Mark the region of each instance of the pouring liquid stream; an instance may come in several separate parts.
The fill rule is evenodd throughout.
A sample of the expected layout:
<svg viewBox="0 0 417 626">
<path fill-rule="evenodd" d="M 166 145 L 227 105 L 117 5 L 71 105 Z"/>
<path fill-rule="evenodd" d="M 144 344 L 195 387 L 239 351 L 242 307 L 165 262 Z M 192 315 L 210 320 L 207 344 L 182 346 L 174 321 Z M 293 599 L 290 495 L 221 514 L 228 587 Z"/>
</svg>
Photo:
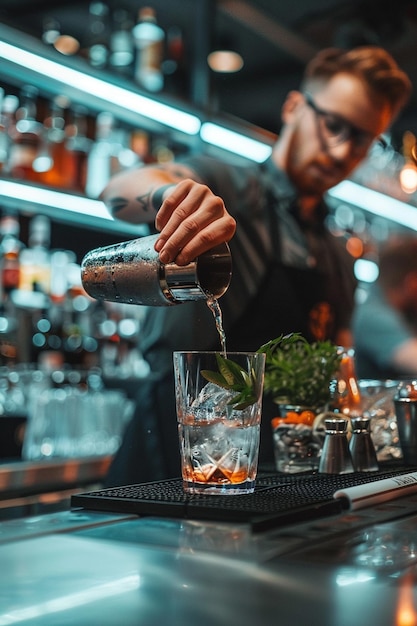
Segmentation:
<svg viewBox="0 0 417 626">
<path fill-rule="evenodd" d="M 226 337 L 222 321 L 222 312 L 219 304 L 217 299 L 210 295 L 207 299 L 207 305 L 212 312 L 214 317 L 216 328 L 219 334 L 220 341 L 222 354 L 225 359 L 227 357 L 226 348 Z"/>
</svg>

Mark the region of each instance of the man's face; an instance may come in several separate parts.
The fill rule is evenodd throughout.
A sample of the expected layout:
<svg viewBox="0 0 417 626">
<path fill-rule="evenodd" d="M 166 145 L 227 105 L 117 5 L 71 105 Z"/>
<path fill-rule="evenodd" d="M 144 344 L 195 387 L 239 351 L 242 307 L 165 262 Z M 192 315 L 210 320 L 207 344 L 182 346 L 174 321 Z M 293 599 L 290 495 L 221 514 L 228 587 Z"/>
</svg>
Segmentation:
<svg viewBox="0 0 417 626">
<path fill-rule="evenodd" d="M 347 177 L 358 164 L 365 158 L 373 140 L 386 130 L 391 121 L 391 112 L 387 106 L 372 101 L 363 84 L 357 77 L 342 73 L 335 76 L 327 83 L 320 86 L 313 85 L 307 97 L 303 94 L 296 92 L 289 96 L 290 104 L 286 103 L 283 109 L 283 118 L 288 140 L 288 147 L 286 157 L 286 169 L 289 177 L 300 192 L 306 195 L 320 195 Z M 326 114 L 333 114 L 336 121 L 346 122 L 345 132 L 334 141 L 328 131 L 328 127 L 332 132 L 332 116 L 326 118 Z"/>
</svg>

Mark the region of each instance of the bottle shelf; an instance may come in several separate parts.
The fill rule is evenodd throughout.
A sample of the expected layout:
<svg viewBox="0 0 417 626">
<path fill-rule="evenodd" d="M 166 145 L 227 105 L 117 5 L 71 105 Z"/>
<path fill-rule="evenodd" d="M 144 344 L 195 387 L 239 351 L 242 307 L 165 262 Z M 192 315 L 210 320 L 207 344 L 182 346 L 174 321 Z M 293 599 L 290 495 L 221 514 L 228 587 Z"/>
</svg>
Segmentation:
<svg viewBox="0 0 417 626">
<path fill-rule="evenodd" d="M 222 152 L 225 146 L 238 145 L 243 137 L 244 149 L 252 156 L 259 147 L 262 153 L 261 159 L 266 158 L 273 140 L 267 132 L 235 119 L 229 123 L 219 116 L 217 124 L 203 112 L 164 96 L 159 97 L 141 90 L 130 80 L 100 69 L 92 68 L 84 59 L 65 56 L 32 37 L 0 23 L 0 78 L 12 86 L 35 85 L 40 95 L 49 99 L 59 95 L 65 96 L 74 105 L 81 105 L 94 115 L 105 111 L 115 116 L 118 121 L 157 135 L 169 135 L 171 141 L 180 149 L 207 151 L 213 153 Z M 22 182 L 0 178 L 0 206 L 31 213 L 40 211 L 57 221 L 74 223 L 116 233 L 138 236 L 149 233 L 148 226 L 127 224 L 114 220 L 108 215 L 103 203 L 96 200 Z"/>
<path fill-rule="evenodd" d="M 179 103 L 164 97 L 151 96 L 138 88 L 129 80 L 106 71 L 93 68 L 83 59 L 72 57 L 68 58 L 37 40 L 10 27 L 0 24 L 0 56 L 2 60 L 0 76 L 14 85 L 35 84 L 41 93 L 48 96 L 55 95 L 65 95 L 71 102 L 80 104 L 96 112 L 105 110 L 111 112 L 120 120 L 132 125 L 139 125 L 150 132 L 166 132 L 168 128 L 185 144 L 192 143 L 197 136 L 201 125 L 200 116 L 183 102 Z"/>
<path fill-rule="evenodd" d="M 107 232 L 116 233 L 138 237 L 149 233 L 148 225 L 144 224 L 137 225 L 113 219 L 107 211 L 103 202 L 83 196 L 56 190 L 46 187 L 4 178 L 0 178 L 0 206 L 33 215 L 41 213 L 56 221 L 84 226 Z"/>
</svg>

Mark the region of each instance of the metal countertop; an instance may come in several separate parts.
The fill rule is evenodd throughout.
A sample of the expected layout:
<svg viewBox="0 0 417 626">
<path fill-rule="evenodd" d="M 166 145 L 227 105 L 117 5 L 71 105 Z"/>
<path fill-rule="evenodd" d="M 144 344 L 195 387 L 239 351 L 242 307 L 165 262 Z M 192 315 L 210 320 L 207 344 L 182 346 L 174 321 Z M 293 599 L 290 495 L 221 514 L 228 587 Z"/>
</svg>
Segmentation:
<svg viewBox="0 0 417 626">
<path fill-rule="evenodd" d="M 417 496 L 357 512 L 352 512 L 254 534 L 247 525 L 100 513 L 81 509 L 0 523 L 0 626 L 7 624 L 100 626 L 185 626 L 252 626 L 256 624 L 275 624 L 283 626 L 408 626 L 417 622 Z"/>
<path fill-rule="evenodd" d="M 16 496 L 22 496 L 65 488 L 97 482 L 104 477 L 111 462 L 112 456 L 97 456 L 81 458 L 61 459 L 56 458 L 44 461 L 18 461 L 6 463 L 0 463 L 0 501 Z"/>
</svg>

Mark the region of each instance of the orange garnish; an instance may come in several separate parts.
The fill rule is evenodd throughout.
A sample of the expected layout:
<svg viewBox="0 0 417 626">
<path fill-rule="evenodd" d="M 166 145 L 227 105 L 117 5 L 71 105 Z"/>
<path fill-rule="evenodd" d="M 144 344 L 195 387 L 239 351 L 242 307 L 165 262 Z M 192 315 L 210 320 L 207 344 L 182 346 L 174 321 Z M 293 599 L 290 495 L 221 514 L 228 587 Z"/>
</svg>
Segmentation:
<svg viewBox="0 0 417 626">
<path fill-rule="evenodd" d="M 276 417 L 271 420 L 272 426 L 274 429 L 283 424 L 303 424 L 307 425 L 312 426 L 314 422 L 316 416 L 314 412 L 310 410 L 304 410 L 299 413 L 295 411 L 288 411 L 285 417 Z"/>
</svg>

